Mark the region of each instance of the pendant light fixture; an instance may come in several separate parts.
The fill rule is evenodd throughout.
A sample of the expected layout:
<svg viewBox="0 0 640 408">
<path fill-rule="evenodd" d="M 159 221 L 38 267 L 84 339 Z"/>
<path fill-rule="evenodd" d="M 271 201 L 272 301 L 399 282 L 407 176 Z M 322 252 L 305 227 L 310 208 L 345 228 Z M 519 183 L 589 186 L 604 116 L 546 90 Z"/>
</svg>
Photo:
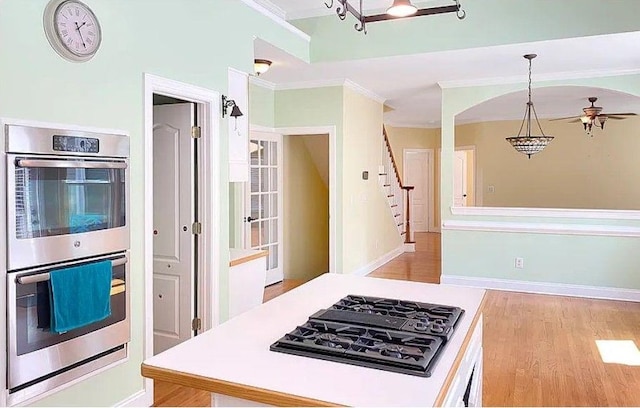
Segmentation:
<svg viewBox="0 0 640 408">
<path fill-rule="evenodd" d="M 325 6 L 330 9 L 336 6 L 336 12 L 340 20 L 345 20 L 350 13 L 357 21 L 353 28 L 357 31 L 367 33 L 366 25 L 369 23 L 392 20 L 407 17 L 415 17 L 440 14 L 455 13 L 459 20 L 465 19 L 466 13 L 460 4 L 460 0 L 453 0 L 453 5 L 440 6 L 424 8 L 419 9 L 411 3 L 411 0 L 393 0 L 392 5 L 388 8 L 384 14 L 365 15 L 363 9 L 363 0 L 325 0 Z"/>
<path fill-rule="evenodd" d="M 410 0 L 394 0 L 393 4 L 386 11 L 386 13 L 392 16 L 397 17 L 405 17 L 413 15 L 417 12 L 417 8 L 412 4 Z"/>
<path fill-rule="evenodd" d="M 545 135 L 539 122 L 531 96 L 531 70 L 532 60 L 538 55 L 534 54 L 527 54 L 522 56 L 529 61 L 528 100 L 526 107 L 524 118 L 517 136 L 509 137 L 505 139 L 519 152 L 525 154 L 530 158 L 534 154 L 538 153 L 544 149 L 555 137 Z M 541 136 L 531 136 L 531 115 L 532 111 L 541 134 Z M 523 136 L 521 133 L 526 123 L 526 132 Z"/>
</svg>

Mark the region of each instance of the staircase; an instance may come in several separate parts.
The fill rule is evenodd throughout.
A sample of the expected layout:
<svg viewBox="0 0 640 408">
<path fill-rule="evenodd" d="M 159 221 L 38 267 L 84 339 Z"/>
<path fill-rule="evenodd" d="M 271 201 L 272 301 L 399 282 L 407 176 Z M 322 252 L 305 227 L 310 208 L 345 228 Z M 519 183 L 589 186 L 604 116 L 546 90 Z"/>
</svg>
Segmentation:
<svg viewBox="0 0 640 408">
<path fill-rule="evenodd" d="M 393 218 L 399 233 L 404 239 L 405 247 L 405 251 L 412 252 L 415 250 L 415 243 L 412 238 L 410 223 L 410 209 L 409 202 L 410 192 L 415 188 L 412 186 L 405 186 L 402 182 L 385 128 L 383 126 L 383 135 L 382 164 L 379 170 L 379 181 L 387 200 Z"/>
</svg>

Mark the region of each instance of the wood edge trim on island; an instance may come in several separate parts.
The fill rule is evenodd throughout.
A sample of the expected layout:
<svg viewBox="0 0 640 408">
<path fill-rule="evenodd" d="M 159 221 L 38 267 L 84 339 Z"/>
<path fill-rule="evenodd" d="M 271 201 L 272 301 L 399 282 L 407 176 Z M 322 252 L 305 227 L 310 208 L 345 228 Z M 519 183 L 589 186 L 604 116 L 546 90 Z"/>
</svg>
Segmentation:
<svg viewBox="0 0 640 408">
<path fill-rule="evenodd" d="M 254 254 L 248 255 L 240 258 L 234 259 L 229 262 L 229 267 L 234 266 L 242 264 L 262 257 L 266 257 L 268 255 L 268 251 L 267 250 L 263 250 Z"/>
<path fill-rule="evenodd" d="M 437 407 L 442 407 L 445 399 L 466 352 L 479 320 L 484 308 L 486 301 L 486 290 L 481 302 L 472 321 L 468 332 L 455 359 L 435 401 L 434 406 Z"/>
<path fill-rule="evenodd" d="M 182 372 L 163 368 L 158 368 L 141 363 L 141 373 L 143 377 L 164 381 L 188 387 L 225 395 L 266 404 L 277 406 L 303 407 L 320 406 L 326 407 L 343 406 L 333 403 L 260 388 L 217 379 Z"/>
</svg>

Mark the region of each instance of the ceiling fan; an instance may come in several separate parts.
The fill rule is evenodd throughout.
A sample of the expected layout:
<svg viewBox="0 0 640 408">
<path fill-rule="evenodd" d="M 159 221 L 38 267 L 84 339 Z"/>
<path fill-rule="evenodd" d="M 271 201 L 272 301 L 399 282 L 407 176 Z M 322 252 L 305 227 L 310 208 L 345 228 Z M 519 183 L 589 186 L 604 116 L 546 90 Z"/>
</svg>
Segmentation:
<svg viewBox="0 0 640 408">
<path fill-rule="evenodd" d="M 584 115 L 553 119 L 550 121 L 573 119 L 568 122 L 573 123 L 581 122 L 582 123 L 587 134 L 592 136 L 592 130 L 593 126 L 599 127 L 600 129 L 604 129 L 605 122 L 609 119 L 618 120 L 626 119 L 627 116 L 636 116 L 636 113 L 602 113 L 602 107 L 596 106 L 594 105 L 598 98 L 596 97 L 589 97 L 588 100 L 592 105 L 584 108 L 583 109 Z"/>
</svg>

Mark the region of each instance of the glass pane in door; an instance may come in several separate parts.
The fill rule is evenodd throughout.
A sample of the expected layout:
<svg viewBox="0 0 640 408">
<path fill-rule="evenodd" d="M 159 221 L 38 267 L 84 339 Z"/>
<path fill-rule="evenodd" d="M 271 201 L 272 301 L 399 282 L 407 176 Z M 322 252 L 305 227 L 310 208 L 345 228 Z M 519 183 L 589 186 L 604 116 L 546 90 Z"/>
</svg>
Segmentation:
<svg viewBox="0 0 640 408">
<path fill-rule="evenodd" d="M 252 219 L 247 224 L 248 243 L 252 249 L 268 250 L 267 263 L 267 283 L 273 283 L 282 280 L 281 255 L 282 249 L 280 248 L 282 232 L 280 226 L 282 212 L 278 205 L 282 205 L 280 182 L 278 164 L 282 162 L 279 156 L 281 153 L 278 136 L 269 134 L 264 137 L 252 137 L 250 141 L 250 152 L 251 156 L 249 188 L 247 188 L 247 209 Z M 258 133 L 254 136 L 263 135 L 262 133 Z M 279 278 L 272 278 L 279 275 Z"/>
</svg>

